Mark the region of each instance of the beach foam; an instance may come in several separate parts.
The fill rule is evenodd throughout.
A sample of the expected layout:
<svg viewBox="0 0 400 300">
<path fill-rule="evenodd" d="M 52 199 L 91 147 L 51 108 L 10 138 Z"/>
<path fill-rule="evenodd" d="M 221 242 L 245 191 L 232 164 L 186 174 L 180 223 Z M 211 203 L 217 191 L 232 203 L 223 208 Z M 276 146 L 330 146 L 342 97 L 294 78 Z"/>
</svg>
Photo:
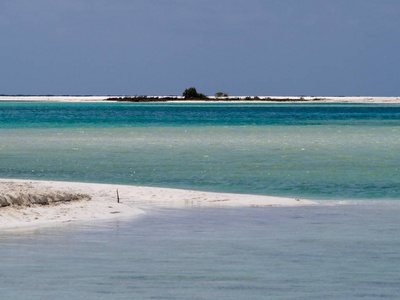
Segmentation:
<svg viewBox="0 0 400 300">
<path fill-rule="evenodd" d="M 35 199 L 50 195 L 58 199 L 64 197 L 64 201 L 50 201 L 44 204 L 32 203 L 28 201 L 18 201 L 14 204 L 0 208 L 0 229 L 12 228 L 46 226 L 79 221 L 127 217 L 133 217 L 143 214 L 145 210 L 158 207 L 173 208 L 208 207 L 264 207 L 312 205 L 316 203 L 308 200 L 254 195 L 202 192 L 200 191 L 121 185 L 67 182 L 21 180 L 11 179 L 0 179 L 0 196 L 13 195 L 12 198 L 29 199 Z M 71 201 L 74 195 L 82 195 L 81 200 Z M 117 189 L 120 202 L 117 202 Z"/>
</svg>

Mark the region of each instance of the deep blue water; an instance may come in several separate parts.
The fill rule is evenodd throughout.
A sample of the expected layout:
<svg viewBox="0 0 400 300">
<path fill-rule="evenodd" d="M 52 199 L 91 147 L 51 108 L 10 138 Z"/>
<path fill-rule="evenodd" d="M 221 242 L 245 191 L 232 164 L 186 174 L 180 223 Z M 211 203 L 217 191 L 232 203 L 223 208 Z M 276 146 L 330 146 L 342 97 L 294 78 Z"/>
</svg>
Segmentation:
<svg viewBox="0 0 400 300">
<path fill-rule="evenodd" d="M 180 126 L 236 126 L 295 125 L 349 125 L 378 126 L 395 125 L 400 119 L 400 105 L 333 104 L 269 104 L 249 103 L 226 104 L 216 103 L 211 104 L 153 103 L 127 103 L 57 103 L 3 102 L 0 106 L 0 128 L 49 128 L 92 127 L 118 127 L 157 126 L 161 127 Z"/>
</svg>

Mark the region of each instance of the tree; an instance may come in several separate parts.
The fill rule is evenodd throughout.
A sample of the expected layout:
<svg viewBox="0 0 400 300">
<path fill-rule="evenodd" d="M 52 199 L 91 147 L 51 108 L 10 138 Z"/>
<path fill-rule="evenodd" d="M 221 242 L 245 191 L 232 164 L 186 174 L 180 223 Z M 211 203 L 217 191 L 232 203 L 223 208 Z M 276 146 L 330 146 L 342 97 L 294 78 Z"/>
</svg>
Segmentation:
<svg viewBox="0 0 400 300">
<path fill-rule="evenodd" d="M 204 94 L 198 93 L 195 87 L 191 87 L 187 89 L 183 92 L 183 97 L 186 99 L 205 99 L 207 98 Z"/>
<path fill-rule="evenodd" d="M 226 93 L 221 92 L 217 92 L 216 94 L 215 92 L 215 97 L 217 98 L 224 97 L 228 97 L 228 94 Z"/>
</svg>

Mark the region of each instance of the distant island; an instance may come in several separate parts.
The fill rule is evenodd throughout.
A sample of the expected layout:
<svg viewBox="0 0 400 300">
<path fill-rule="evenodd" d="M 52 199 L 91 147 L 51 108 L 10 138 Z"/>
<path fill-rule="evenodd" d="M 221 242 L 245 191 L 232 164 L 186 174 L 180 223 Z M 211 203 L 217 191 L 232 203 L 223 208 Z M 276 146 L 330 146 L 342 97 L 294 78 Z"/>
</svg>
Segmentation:
<svg viewBox="0 0 400 300">
<path fill-rule="evenodd" d="M 231 96 L 224 92 L 218 92 L 213 95 L 206 95 L 197 92 L 196 88 L 192 87 L 187 89 L 180 95 L 128 95 L 124 94 L 90 95 L 29 95 L 21 94 L 10 95 L 0 94 L 0 102 L 19 101 L 27 102 L 27 101 L 50 102 L 102 102 L 141 103 L 186 102 L 188 103 L 193 102 L 213 103 L 217 102 L 226 103 L 239 103 L 243 102 L 252 103 L 318 103 L 359 103 L 382 104 L 400 104 L 400 96 L 346 96 L 342 95 L 338 96 L 331 96 L 327 95 L 321 96 L 299 95 L 278 96 L 256 95 Z"/>
<path fill-rule="evenodd" d="M 266 97 L 252 96 L 234 97 L 230 97 L 227 93 L 219 92 L 215 93 L 215 95 L 211 97 L 197 92 L 196 88 L 190 87 L 183 92 L 182 96 L 152 96 L 140 95 L 134 96 L 116 97 L 112 97 L 105 99 L 110 101 L 129 102 L 156 102 L 179 101 L 225 101 L 249 101 L 286 102 L 296 102 L 311 101 L 302 97 L 280 98 Z M 310 100 L 315 101 L 324 100 L 323 98 L 314 98 Z"/>
<path fill-rule="evenodd" d="M 127 102 L 157 102 L 180 101 L 219 101 L 223 102 L 232 101 L 253 101 L 258 102 L 262 101 L 269 102 L 304 102 L 317 101 L 324 100 L 324 98 L 314 98 L 310 100 L 303 97 L 285 98 L 261 97 L 256 96 L 234 97 L 220 97 L 193 98 L 187 99 L 183 97 L 173 96 L 145 96 L 141 95 L 139 96 L 112 97 L 105 99 L 110 101 Z"/>
</svg>

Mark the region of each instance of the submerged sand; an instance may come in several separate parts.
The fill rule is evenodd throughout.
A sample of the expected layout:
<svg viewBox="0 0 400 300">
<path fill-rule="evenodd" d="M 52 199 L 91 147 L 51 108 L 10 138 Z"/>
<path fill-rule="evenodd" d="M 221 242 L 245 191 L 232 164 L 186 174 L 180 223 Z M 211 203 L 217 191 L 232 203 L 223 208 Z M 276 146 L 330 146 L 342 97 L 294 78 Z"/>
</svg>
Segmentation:
<svg viewBox="0 0 400 300">
<path fill-rule="evenodd" d="M 45 226 L 81 221 L 88 221 L 102 219 L 134 217 L 141 215 L 151 208 L 181 208 L 204 207 L 267 207 L 312 205 L 316 203 L 309 200 L 253 195 L 205 192 L 189 190 L 121 185 L 86 183 L 45 181 L 39 181 L 8 179 L 0 179 L 0 229 Z"/>
</svg>

